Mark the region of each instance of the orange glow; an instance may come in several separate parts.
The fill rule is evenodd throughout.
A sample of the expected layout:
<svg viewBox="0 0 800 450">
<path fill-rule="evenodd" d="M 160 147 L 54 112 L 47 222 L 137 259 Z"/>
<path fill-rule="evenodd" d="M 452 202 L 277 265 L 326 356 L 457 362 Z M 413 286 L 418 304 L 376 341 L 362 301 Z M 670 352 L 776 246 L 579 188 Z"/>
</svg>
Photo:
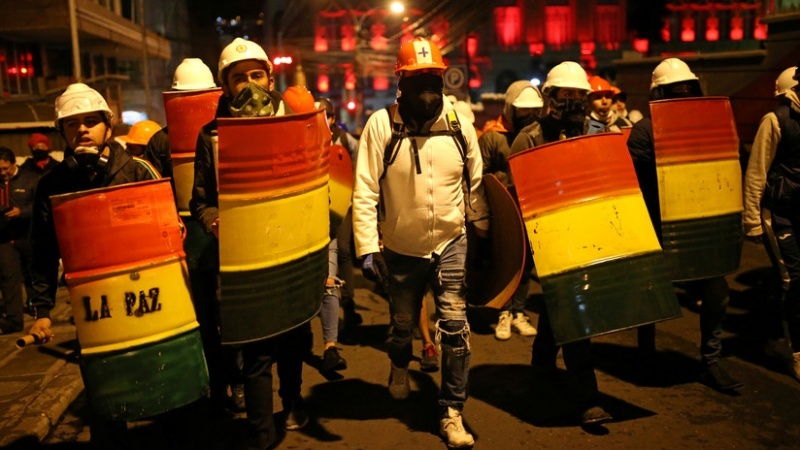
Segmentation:
<svg viewBox="0 0 800 450">
<path fill-rule="evenodd" d="M 693 42 L 695 39 L 695 24 L 694 20 L 690 17 L 685 17 L 687 18 L 682 19 L 682 25 L 681 40 L 684 42 Z"/>
<path fill-rule="evenodd" d="M 345 75 L 345 89 L 348 90 L 354 90 L 356 86 L 356 77 L 353 71 L 352 70 L 348 70 Z"/>
<path fill-rule="evenodd" d="M 494 7 L 495 31 L 498 43 L 502 46 L 507 48 L 520 45 L 521 41 L 521 13 L 519 7 Z"/>
<path fill-rule="evenodd" d="M 383 24 L 379 23 L 371 26 L 370 28 L 372 36 L 370 43 L 371 48 L 375 50 L 384 50 L 388 47 L 388 43 L 386 38 L 384 35 L 387 27 Z"/>
<path fill-rule="evenodd" d="M 475 57 L 477 53 L 479 41 L 478 40 L 478 34 L 472 33 L 466 38 L 467 49 L 467 53 L 469 57 Z"/>
<path fill-rule="evenodd" d="M 482 80 L 478 66 L 473 64 L 469 67 L 470 76 L 468 85 L 470 89 L 475 89 L 480 88 L 482 84 Z"/>
<path fill-rule="evenodd" d="M 634 50 L 640 53 L 646 54 L 649 50 L 649 40 L 645 38 L 637 38 L 633 40 L 633 46 Z"/>
<path fill-rule="evenodd" d="M 328 42 L 326 38 L 325 27 L 317 25 L 315 32 L 314 51 L 317 52 L 328 52 Z"/>
<path fill-rule="evenodd" d="M 744 35 L 743 28 L 743 19 L 737 16 L 731 18 L 731 22 L 730 39 L 735 41 L 742 40 Z"/>
<path fill-rule="evenodd" d="M 665 42 L 670 42 L 671 38 L 670 20 L 665 18 L 664 25 L 661 30 L 661 39 Z"/>
<path fill-rule="evenodd" d="M 320 92 L 326 93 L 330 91 L 329 76 L 326 74 L 320 74 L 317 79 L 317 90 Z"/>
<path fill-rule="evenodd" d="M 382 76 L 377 76 L 373 78 L 373 89 L 377 91 L 384 91 L 389 89 L 389 81 L 388 77 Z"/>
<path fill-rule="evenodd" d="M 719 19 L 713 16 L 706 19 L 706 32 L 705 36 L 707 41 L 711 42 L 719 40 Z"/>
<path fill-rule="evenodd" d="M 356 43 L 355 34 L 353 25 L 342 25 L 341 28 L 341 44 L 340 46 L 342 51 L 354 51 Z"/>
</svg>

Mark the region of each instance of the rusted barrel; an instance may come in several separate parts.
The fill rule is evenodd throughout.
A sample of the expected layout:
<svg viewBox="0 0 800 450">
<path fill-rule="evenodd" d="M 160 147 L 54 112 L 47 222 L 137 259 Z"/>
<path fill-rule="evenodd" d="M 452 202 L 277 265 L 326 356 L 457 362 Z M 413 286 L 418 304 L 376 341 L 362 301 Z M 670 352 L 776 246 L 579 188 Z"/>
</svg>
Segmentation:
<svg viewBox="0 0 800 450">
<path fill-rule="evenodd" d="M 82 375 L 91 407 L 100 416 L 116 420 L 132 420 L 153 416 L 189 403 L 206 395 L 208 388 L 208 375 L 190 293 L 182 243 L 181 226 L 168 179 L 162 179 L 55 196 L 51 197 L 54 220 L 81 351 Z"/>
<path fill-rule="evenodd" d="M 645 205 L 622 133 L 605 133 L 565 140 L 537 147 L 512 156 L 509 162 L 556 342 L 561 344 L 680 316 L 680 309 L 665 267 L 665 261 Z"/>
<path fill-rule="evenodd" d="M 720 96 L 650 102 L 659 190 L 662 242 L 673 280 L 692 280 L 729 274 L 738 270 L 742 246 L 742 233 L 741 216 L 743 209 L 741 170 L 739 159 L 739 141 L 732 109 L 728 99 Z"/>
<path fill-rule="evenodd" d="M 227 344 L 250 342 L 270 337 L 301 325 L 315 316 L 320 308 L 327 271 L 329 232 L 329 151 L 330 133 L 322 109 L 313 112 L 266 118 L 240 118 L 218 119 L 218 170 L 220 233 L 219 240 L 221 293 L 220 306 L 222 341 Z"/>
<path fill-rule="evenodd" d="M 162 92 L 164 102 L 170 148 L 173 166 L 173 174 L 176 198 L 179 212 L 182 216 L 188 216 L 194 176 L 194 165 L 195 149 L 199 133 L 202 127 L 213 120 L 215 116 L 222 90 L 218 88 L 208 90 L 194 91 L 168 91 Z"/>
</svg>

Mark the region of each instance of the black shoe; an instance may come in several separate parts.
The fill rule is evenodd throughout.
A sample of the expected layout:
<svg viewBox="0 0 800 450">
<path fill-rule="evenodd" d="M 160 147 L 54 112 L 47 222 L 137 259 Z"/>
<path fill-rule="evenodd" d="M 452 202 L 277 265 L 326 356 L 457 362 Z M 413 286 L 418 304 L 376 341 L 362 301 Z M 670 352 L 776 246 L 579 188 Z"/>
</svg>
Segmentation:
<svg viewBox="0 0 800 450">
<path fill-rule="evenodd" d="M 583 412 L 581 416 L 581 425 L 598 425 L 612 421 L 613 417 L 607 412 L 599 406 L 593 406 Z"/>
<path fill-rule="evenodd" d="M 347 364 L 345 359 L 341 356 L 337 347 L 333 346 L 324 351 L 321 372 L 326 373 L 347 369 Z"/>
<path fill-rule="evenodd" d="M 729 391 L 743 386 L 743 383 L 735 379 L 731 376 L 721 367 L 719 363 L 713 363 L 708 365 L 702 371 L 699 376 L 700 382 L 710 387 L 719 391 Z"/>
<path fill-rule="evenodd" d="M 19 332 L 23 330 L 23 324 L 22 319 L 17 320 L 10 319 L 6 317 L 4 318 L 0 318 L 0 334 L 7 334 Z"/>
<path fill-rule="evenodd" d="M 305 401 L 301 398 L 297 398 L 289 404 L 284 403 L 284 412 L 286 413 L 286 417 L 284 427 L 287 431 L 293 431 L 301 429 L 307 425 L 309 421 L 309 417 L 308 412 L 305 407 Z"/>
</svg>

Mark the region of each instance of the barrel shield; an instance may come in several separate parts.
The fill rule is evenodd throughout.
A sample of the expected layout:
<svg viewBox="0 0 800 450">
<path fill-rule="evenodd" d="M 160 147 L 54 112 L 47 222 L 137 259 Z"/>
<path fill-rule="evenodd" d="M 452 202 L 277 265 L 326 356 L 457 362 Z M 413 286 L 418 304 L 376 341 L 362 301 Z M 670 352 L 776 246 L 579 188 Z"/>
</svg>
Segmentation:
<svg viewBox="0 0 800 450">
<path fill-rule="evenodd" d="M 467 298 L 470 303 L 499 309 L 505 305 L 519 285 L 524 265 L 524 254 L 526 250 L 524 225 L 515 201 L 502 183 L 492 174 L 483 175 L 482 182 L 491 213 L 491 224 L 489 240 L 491 245 L 490 261 L 481 261 L 472 256 L 477 252 L 476 239 L 472 238 L 472 229 L 470 228 L 467 274 Z"/>
<path fill-rule="evenodd" d="M 333 236 L 344 218 L 351 205 L 354 182 L 353 163 L 349 153 L 345 147 L 341 145 L 335 144 L 329 146 L 330 156 L 330 178 L 329 182 L 330 192 L 330 209 L 331 235 Z"/>
<path fill-rule="evenodd" d="M 218 146 L 217 157 L 220 215 L 220 314 L 222 341 L 226 344 L 236 344 L 264 339 L 289 330 L 313 318 L 320 308 L 327 270 L 327 248 L 330 241 L 329 196 L 330 134 L 322 109 L 308 113 L 262 118 L 240 118 L 218 119 Z"/>
<path fill-rule="evenodd" d="M 542 287 L 556 342 L 561 344 L 680 316 L 680 309 L 664 265 L 664 258 L 645 206 L 630 156 L 622 133 L 603 133 L 550 143 L 512 156 L 509 161 L 535 263 Z"/>
<path fill-rule="evenodd" d="M 194 174 L 194 160 L 196 144 L 201 128 L 213 120 L 215 116 L 222 90 L 216 87 L 215 89 L 196 91 L 170 91 L 162 92 L 164 103 L 173 168 L 173 176 L 175 187 L 175 192 L 179 211 L 188 213 Z"/>
<path fill-rule="evenodd" d="M 742 243 L 741 213 L 743 209 L 739 140 L 729 99 L 725 97 L 702 97 L 656 101 L 650 103 L 653 128 L 662 228 L 663 245 L 673 280 L 689 280 L 729 274 L 738 269 Z"/>
<path fill-rule="evenodd" d="M 61 253 L 81 350 L 84 380 L 92 409 L 101 417 L 118 420 L 130 420 L 159 414 L 198 399 L 207 393 L 208 376 L 188 285 L 188 276 L 183 253 L 181 227 L 168 179 L 160 179 L 50 197 L 55 227 Z"/>
</svg>

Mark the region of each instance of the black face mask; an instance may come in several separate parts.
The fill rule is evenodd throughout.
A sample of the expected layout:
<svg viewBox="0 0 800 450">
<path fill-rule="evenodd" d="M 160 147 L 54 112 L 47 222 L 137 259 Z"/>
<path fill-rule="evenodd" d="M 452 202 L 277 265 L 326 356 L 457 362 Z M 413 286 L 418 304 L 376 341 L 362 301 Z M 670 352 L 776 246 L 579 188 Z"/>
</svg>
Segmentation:
<svg viewBox="0 0 800 450">
<path fill-rule="evenodd" d="M 514 130 L 518 131 L 535 122 L 538 116 L 537 114 L 529 114 L 524 116 L 519 116 L 515 115 L 512 120 L 512 124 L 514 128 Z"/>
<path fill-rule="evenodd" d="M 407 124 L 415 123 L 420 124 L 427 122 L 437 117 L 441 113 L 443 106 L 443 80 L 441 76 L 427 73 L 409 77 L 402 77 L 398 85 L 402 95 L 398 98 L 398 103 L 401 116 Z"/>
<path fill-rule="evenodd" d="M 33 150 L 31 151 L 33 160 L 38 161 L 44 160 L 48 158 L 49 154 L 49 150 Z"/>
</svg>

